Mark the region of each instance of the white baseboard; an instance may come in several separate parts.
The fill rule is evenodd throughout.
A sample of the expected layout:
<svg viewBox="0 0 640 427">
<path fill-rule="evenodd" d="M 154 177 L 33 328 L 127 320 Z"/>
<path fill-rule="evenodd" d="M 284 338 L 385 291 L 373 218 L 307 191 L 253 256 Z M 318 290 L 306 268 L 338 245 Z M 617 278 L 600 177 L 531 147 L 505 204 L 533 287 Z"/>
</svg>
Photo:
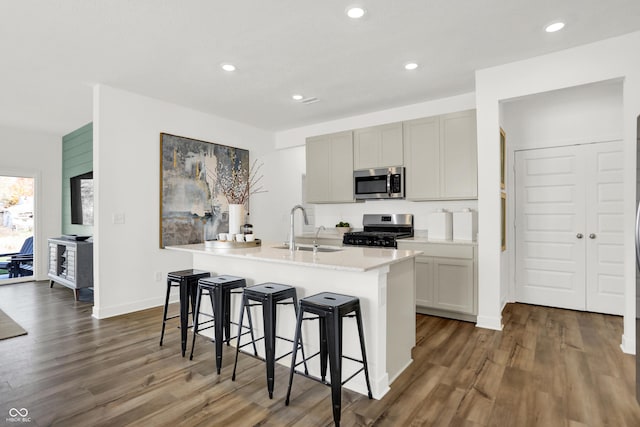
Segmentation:
<svg viewBox="0 0 640 427">
<path fill-rule="evenodd" d="M 636 341 L 633 337 L 631 338 L 623 334 L 622 337 L 621 345 L 620 346 L 623 352 L 627 354 L 635 355 L 636 353 Z"/>
<path fill-rule="evenodd" d="M 503 328 L 502 321 L 501 317 L 482 316 L 478 315 L 477 320 L 476 327 L 501 331 Z"/>
<path fill-rule="evenodd" d="M 121 315 L 143 310 L 164 305 L 164 297 L 156 297 L 137 301 L 126 304 L 108 307 L 99 307 L 94 305 L 92 313 L 92 317 L 99 319 L 103 319 Z M 175 301 L 169 301 L 172 302 L 178 302 L 177 298 Z"/>
</svg>

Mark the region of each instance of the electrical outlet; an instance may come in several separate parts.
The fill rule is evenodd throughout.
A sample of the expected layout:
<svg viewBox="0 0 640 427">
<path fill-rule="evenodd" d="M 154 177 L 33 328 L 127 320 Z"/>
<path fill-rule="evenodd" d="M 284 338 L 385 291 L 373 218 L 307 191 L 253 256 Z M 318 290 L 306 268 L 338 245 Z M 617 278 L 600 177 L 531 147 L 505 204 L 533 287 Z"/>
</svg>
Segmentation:
<svg viewBox="0 0 640 427">
<path fill-rule="evenodd" d="M 155 272 L 155 281 L 158 282 L 162 281 L 163 276 L 162 273 L 163 272 Z"/>
</svg>

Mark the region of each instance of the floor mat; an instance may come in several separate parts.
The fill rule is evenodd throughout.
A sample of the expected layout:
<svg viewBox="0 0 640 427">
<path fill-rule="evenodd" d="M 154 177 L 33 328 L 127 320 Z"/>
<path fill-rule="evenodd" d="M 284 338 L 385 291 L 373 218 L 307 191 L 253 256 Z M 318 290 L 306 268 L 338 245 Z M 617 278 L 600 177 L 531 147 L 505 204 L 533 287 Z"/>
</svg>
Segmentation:
<svg viewBox="0 0 640 427">
<path fill-rule="evenodd" d="M 0 311 L 0 340 L 2 340 L 18 336 L 26 335 L 28 333 L 23 328 L 1 310 Z"/>
</svg>

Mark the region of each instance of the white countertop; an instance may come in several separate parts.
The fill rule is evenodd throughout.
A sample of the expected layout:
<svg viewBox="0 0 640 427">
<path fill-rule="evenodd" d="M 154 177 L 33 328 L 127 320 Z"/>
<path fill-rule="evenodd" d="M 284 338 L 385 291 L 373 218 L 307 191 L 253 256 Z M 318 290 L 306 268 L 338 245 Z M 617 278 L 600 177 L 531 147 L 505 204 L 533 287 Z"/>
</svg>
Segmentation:
<svg viewBox="0 0 640 427">
<path fill-rule="evenodd" d="M 261 246 L 253 248 L 231 249 L 218 249 L 205 247 L 204 243 L 174 246 L 166 246 L 166 249 L 195 253 L 208 254 L 216 256 L 238 258 L 275 263 L 279 263 L 346 271 L 358 271 L 362 272 L 375 269 L 411 258 L 422 253 L 419 251 L 386 249 L 363 247 L 340 247 L 340 251 L 332 252 L 319 252 L 315 254 L 310 251 L 296 251 L 292 255 L 288 249 L 275 248 L 283 243 L 263 241 Z"/>
</svg>

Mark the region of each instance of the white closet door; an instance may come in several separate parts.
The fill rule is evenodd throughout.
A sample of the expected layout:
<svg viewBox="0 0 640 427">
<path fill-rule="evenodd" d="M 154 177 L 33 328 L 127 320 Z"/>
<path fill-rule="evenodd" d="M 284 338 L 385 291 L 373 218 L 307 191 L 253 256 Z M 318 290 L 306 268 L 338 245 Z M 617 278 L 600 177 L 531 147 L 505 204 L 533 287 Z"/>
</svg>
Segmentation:
<svg viewBox="0 0 640 427">
<path fill-rule="evenodd" d="M 587 155 L 587 173 L 585 178 L 586 192 L 586 206 L 587 226 L 585 231 L 587 276 L 586 285 L 586 311 L 623 315 L 624 307 L 624 266 L 623 259 L 624 245 L 623 190 L 623 146 L 621 142 L 601 143 L 584 146 Z"/>
<path fill-rule="evenodd" d="M 576 146 L 516 152 L 516 172 L 516 301 L 534 304 L 581 310 L 585 310 L 585 245 L 588 238 L 585 234 L 585 221 L 584 160 Z"/>
</svg>

